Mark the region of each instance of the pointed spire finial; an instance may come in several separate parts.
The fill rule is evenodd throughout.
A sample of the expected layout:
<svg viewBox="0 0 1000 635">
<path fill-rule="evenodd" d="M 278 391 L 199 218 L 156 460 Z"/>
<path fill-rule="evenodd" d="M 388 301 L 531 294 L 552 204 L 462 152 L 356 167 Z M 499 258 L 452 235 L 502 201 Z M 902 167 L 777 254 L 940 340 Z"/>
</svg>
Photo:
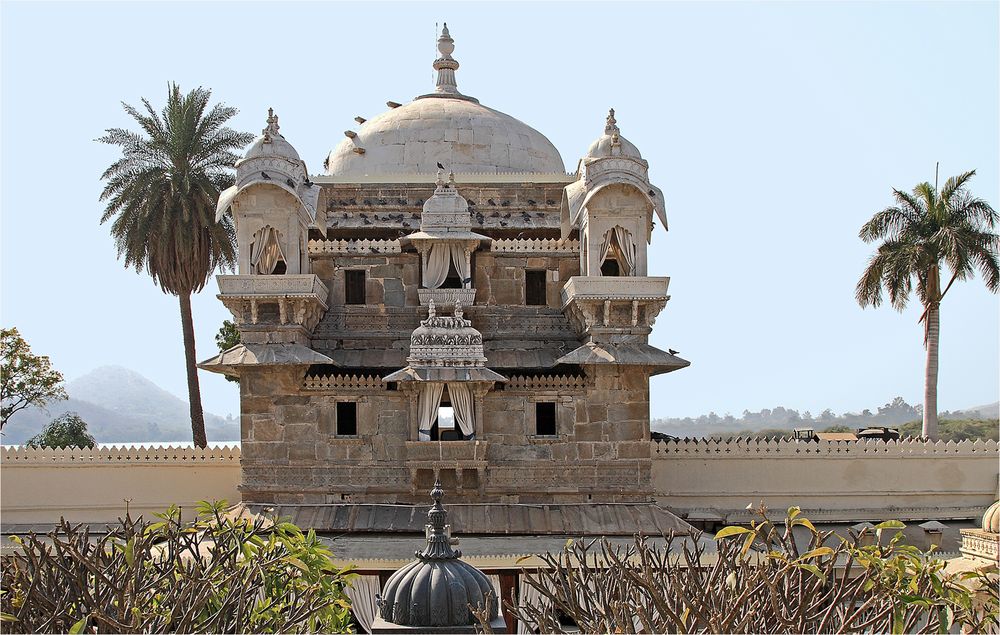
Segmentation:
<svg viewBox="0 0 1000 635">
<path fill-rule="evenodd" d="M 274 113 L 273 108 L 268 108 L 268 116 L 266 120 L 267 125 L 263 130 L 264 140 L 266 143 L 270 143 L 273 136 L 280 136 L 278 122 L 278 118 Z"/>
<path fill-rule="evenodd" d="M 454 310 L 453 314 L 455 318 L 463 319 L 464 315 L 461 302 L 461 300 L 456 296 L 454 306 Z"/>
<path fill-rule="evenodd" d="M 437 478 L 430 495 L 434 502 L 428 512 L 427 541 L 424 549 L 415 553 L 416 557 L 423 560 L 445 560 L 456 559 L 461 556 L 461 551 L 452 548 L 450 539 L 446 532 L 447 512 L 441 502 L 444 493 L 439 478 Z"/>
<path fill-rule="evenodd" d="M 607 117 L 605 129 L 605 134 L 612 135 L 620 134 L 620 131 L 617 125 L 617 122 L 615 118 L 615 111 L 613 108 L 609 108 L 609 113 Z"/>
<path fill-rule="evenodd" d="M 434 300 L 430 298 L 428 306 L 428 318 L 432 318 L 436 317 L 436 312 Z"/>
<path fill-rule="evenodd" d="M 443 171 L 444 171 L 442 167 L 438 167 L 437 171 L 436 186 L 439 188 L 443 187 L 445 184 L 443 176 Z"/>
<path fill-rule="evenodd" d="M 437 43 L 439 57 L 433 62 L 433 68 L 437 71 L 436 92 L 450 94 L 459 94 L 455 77 L 455 71 L 459 68 L 459 64 L 451 55 L 455 50 L 454 41 L 451 37 L 446 22 Z"/>
<path fill-rule="evenodd" d="M 449 187 L 454 188 L 456 185 L 455 179 L 455 175 L 453 171 L 449 171 Z"/>
</svg>

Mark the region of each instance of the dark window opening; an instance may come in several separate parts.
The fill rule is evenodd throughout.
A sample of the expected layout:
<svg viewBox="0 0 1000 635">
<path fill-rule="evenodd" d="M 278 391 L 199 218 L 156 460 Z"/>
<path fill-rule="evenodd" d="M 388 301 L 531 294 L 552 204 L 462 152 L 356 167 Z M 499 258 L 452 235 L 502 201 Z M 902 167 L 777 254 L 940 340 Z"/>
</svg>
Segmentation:
<svg viewBox="0 0 1000 635">
<path fill-rule="evenodd" d="M 535 407 L 535 425 L 536 429 L 535 434 L 538 436 L 557 436 L 555 406 L 557 405 L 553 402 L 536 402 Z"/>
<path fill-rule="evenodd" d="M 272 271 L 272 275 L 281 275 L 287 273 L 287 266 L 285 260 L 279 260 L 275 266 L 274 270 Z"/>
<path fill-rule="evenodd" d="M 525 271 L 525 299 L 526 305 L 546 305 L 546 271 Z"/>
<path fill-rule="evenodd" d="M 337 402 L 336 407 L 336 432 L 337 436 L 357 436 L 357 406 L 356 402 Z"/>
<path fill-rule="evenodd" d="M 345 304 L 366 304 L 366 295 L 365 291 L 366 281 L 366 272 L 363 270 L 349 270 L 345 272 Z"/>
<path fill-rule="evenodd" d="M 607 258 L 601 266 L 601 276 L 621 276 L 620 267 L 616 258 Z"/>
<path fill-rule="evenodd" d="M 442 284 L 440 288 L 447 289 L 458 289 L 463 288 L 462 280 L 452 262 L 449 266 L 448 274 L 445 280 Z"/>
</svg>

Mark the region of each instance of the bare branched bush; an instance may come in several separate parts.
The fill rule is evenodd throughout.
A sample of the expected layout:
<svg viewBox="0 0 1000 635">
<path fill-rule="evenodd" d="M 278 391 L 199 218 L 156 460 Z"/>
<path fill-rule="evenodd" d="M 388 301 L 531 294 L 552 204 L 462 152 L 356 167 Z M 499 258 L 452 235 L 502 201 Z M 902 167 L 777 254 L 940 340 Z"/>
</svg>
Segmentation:
<svg viewBox="0 0 1000 635">
<path fill-rule="evenodd" d="M 349 632 L 349 604 L 342 591 L 350 575 L 332 566 L 330 554 L 312 531 L 305 533 L 290 523 L 267 517 L 228 517 L 223 513 L 225 502 L 199 505 L 199 517 L 192 523 L 182 523 L 179 509 L 173 507 L 152 523 L 127 516 L 105 534 L 93 535 L 87 527 L 62 521 L 57 529 L 43 536 L 12 537 L 20 549 L 3 559 L 0 599 L 4 631 L 12 633 L 54 632 L 145 633 L 256 633 Z"/>
<path fill-rule="evenodd" d="M 571 620 L 584 633 L 846 633 L 850 632 L 939 633 L 962 627 L 971 632 L 994 632 L 998 625 L 998 598 L 995 572 L 945 573 L 943 561 L 904 543 L 900 532 L 885 540 L 884 533 L 904 526 L 892 520 L 846 540 L 832 532 L 820 532 L 793 507 L 782 524 L 770 523 L 763 505 L 751 527 L 726 527 L 716 535 L 717 552 L 697 536 L 667 535 L 665 546 L 654 546 L 645 536 L 637 536 L 633 545 L 615 545 L 606 540 L 579 541 L 568 544 L 561 553 L 542 555 L 545 566 L 528 573 L 525 581 L 537 594 L 537 600 L 504 603 L 515 616 L 542 633 L 563 633 Z M 800 551 L 792 535 L 794 527 L 804 527 L 811 535 L 807 546 Z"/>
</svg>

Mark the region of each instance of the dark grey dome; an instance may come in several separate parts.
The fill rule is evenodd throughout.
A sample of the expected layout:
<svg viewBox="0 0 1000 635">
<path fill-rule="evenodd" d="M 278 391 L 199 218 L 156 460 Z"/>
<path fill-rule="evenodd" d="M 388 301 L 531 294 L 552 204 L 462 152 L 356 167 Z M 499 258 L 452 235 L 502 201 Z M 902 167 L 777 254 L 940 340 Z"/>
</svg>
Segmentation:
<svg viewBox="0 0 1000 635">
<path fill-rule="evenodd" d="M 493 587 L 485 575 L 475 567 L 460 560 L 461 552 L 452 548 L 444 530 L 447 513 L 440 501 L 443 495 L 440 483 L 436 483 L 431 493 L 434 503 L 429 512 L 428 536 L 425 548 L 415 553 L 417 559 L 397 571 L 390 577 L 377 601 L 380 617 L 386 621 L 402 626 L 425 627 L 469 626 L 477 622 L 468 606 L 481 608 L 487 605 L 487 595 L 496 595 Z M 493 596 L 490 602 L 490 621 L 498 617 L 498 600 Z"/>
</svg>

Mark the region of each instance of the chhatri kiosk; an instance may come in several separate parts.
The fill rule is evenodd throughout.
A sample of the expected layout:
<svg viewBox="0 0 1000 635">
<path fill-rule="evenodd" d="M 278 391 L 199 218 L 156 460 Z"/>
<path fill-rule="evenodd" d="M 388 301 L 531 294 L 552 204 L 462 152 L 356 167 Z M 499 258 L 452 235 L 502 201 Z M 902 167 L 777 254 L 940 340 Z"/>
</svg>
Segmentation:
<svg viewBox="0 0 1000 635">
<path fill-rule="evenodd" d="M 220 299 L 233 312 L 243 343 L 201 364 L 202 368 L 240 378 L 242 498 L 249 510 L 268 508 L 335 538 L 334 554 L 372 574 L 372 588 L 411 558 L 415 535 L 424 535 L 426 493 L 438 479 L 450 502 L 451 527 L 462 536 L 464 557 L 495 577 L 506 598 L 517 585 L 518 557 L 561 546 L 567 537 L 687 531 L 688 525 L 652 501 L 648 378 L 689 366 L 689 362 L 649 345 L 648 334 L 668 300 L 668 278 L 648 275 L 647 246 L 667 229 L 663 195 L 649 180 L 647 163 L 610 112 L 575 171 L 567 174 L 560 154 L 541 132 L 458 91 L 453 41 L 446 26 L 438 42 L 435 90 L 359 123 L 323 161 L 324 175 L 311 175 L 271 112 L 263 132 L 237 164 L 237 183 L 219 198 L 218 215 L 232 214 L 238 232 L 238 274 L 219 276 Z"/>
</svg>

